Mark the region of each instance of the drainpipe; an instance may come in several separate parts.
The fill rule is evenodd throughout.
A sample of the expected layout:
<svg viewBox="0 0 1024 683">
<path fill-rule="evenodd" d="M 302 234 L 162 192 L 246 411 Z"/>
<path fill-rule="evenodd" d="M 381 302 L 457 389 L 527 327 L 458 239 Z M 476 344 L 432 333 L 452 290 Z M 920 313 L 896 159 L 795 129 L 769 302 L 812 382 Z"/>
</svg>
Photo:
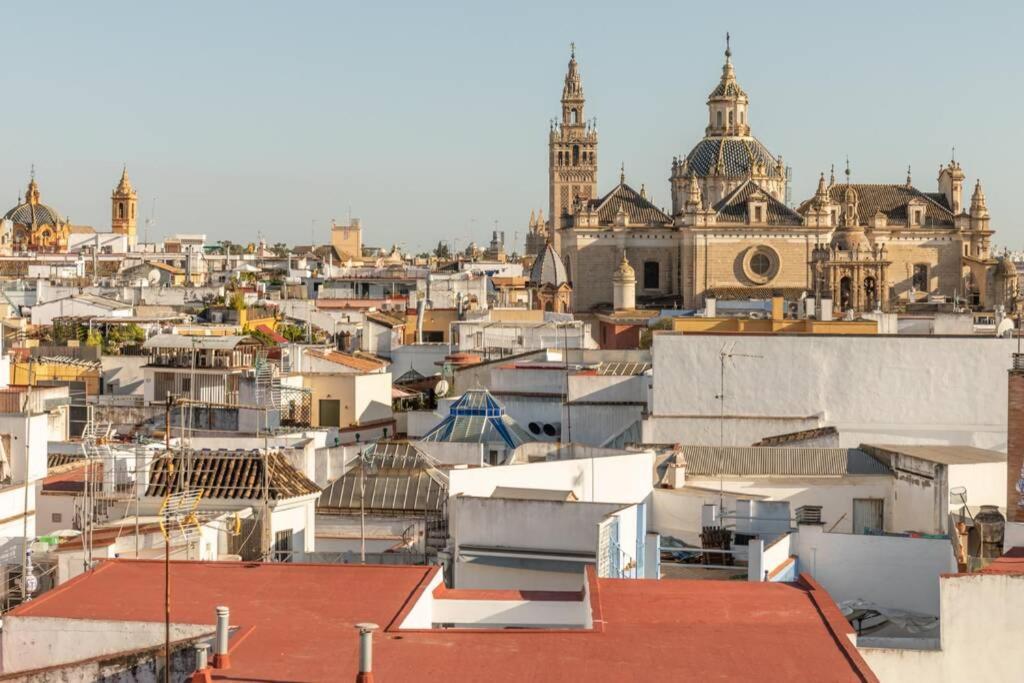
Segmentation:
<svg viewBox="0 0 1024 683">
<path fill-rule="evenodd" d="M 373 683 L 374 680 L 372 670 L 372 632 L 377 629 L 379 625 L 372 623 L 360 623 L 355 625 L 359 632 L 359 670 L 356 679 L 356 683 Z"/>
<path fill-rule="evenodd" d="M 229 621 L 230 611 L 228 607 L 219 605 L 216 609 L 217 620 L 216 625 L 215 648 L 213 662 L 213 667 L 217 669 L 226 669 L 230 668 L 230 657 L 228 653 L 229 629 Z"/>
</svg>

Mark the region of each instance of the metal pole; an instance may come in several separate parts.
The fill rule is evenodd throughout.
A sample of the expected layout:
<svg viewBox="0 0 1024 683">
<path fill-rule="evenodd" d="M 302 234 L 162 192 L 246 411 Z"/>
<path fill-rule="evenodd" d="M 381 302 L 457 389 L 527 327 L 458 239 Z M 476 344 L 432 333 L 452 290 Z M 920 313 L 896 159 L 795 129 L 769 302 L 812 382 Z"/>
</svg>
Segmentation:
<svg viewBox="0 0 1024 683">
<path fill-rule="evenodd" d="M 361 543 L 360 552 L 361 563 L 365 564 L 366 560 L 365 553 L 366 544 L 365 543 L 365 506 L 364 502 L 365 494 L 365 462 L 363 455 L 362 448 L 359 452 L 360 466 L 360 539 Z"/>
<path fill-rule="evenodd" d="M 170 608 L 170 536 L 165 537 L 165 555 L 164 559 L 165 579 L 165 654 L 164 683 L 170 683 L 171 679 L 170 672 L 171 667 L 170 636 L 170 625 L 171 621 Z"/>
</svg>

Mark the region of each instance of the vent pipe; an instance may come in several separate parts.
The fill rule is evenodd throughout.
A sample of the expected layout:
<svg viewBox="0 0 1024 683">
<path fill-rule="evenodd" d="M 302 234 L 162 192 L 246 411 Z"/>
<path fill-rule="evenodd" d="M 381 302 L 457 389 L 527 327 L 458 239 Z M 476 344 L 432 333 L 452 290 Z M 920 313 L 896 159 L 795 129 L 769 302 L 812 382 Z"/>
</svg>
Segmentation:
<svg viewBox="0 0 1024 683">
<path fill-rule="evenodd" d="M 372 662 L 372 632 L 377 629 L 379 625 L 372 623 L 360 623 L 355 625 L 359 632 L 359 669 L 356 681 L 358 683 L 373 683 Z"/>
<path fill-rule="evenodd" d="M 213 662 L 214 668 L 221 669 L 226 669 L 230 667 L 230 658 L 228 652 L 230 609 L 225 606 L 218 606 L 216 609 L 217 620 L 216 625 L 215 648 Z"/>
<path fill-rule="evenodd" d="M 190 680 L 190 683 L 212 683 L 211 672 L 208 663 L 208 655 L 209 645 L 205 643 L 196 645 L 195 649 L 196 659 L 195 670 Z"/>
</svg>

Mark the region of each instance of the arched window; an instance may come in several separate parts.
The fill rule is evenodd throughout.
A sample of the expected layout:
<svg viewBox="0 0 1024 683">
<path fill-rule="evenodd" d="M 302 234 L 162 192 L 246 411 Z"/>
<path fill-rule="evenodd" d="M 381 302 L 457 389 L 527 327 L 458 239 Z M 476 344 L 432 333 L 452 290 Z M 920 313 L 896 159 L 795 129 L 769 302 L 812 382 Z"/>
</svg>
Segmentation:
<svg viewBox="0 0 1024 683">
<path fill-rule="evenodd" d="M 120 219 L 124 219 L 124 211 L 125 207 L 123 202 L 118 203 L 118 218 Z"/>
<path fill-rule="evenodd" d="M 734 123 L 734 113 L 731 109 L 728 113 L 728 118 L 729 126 L 732 126 Z"/>
<path fill-rule="evenodd" d="M 851 308 L 853 303 L 852 298 L 852 280 L 849 276 L 845 276 L 840 281 L 840 310 L 845 311 Z"/>
<path fill-rule="evenodd" d="M 557 161 L 558 165 L 562 165 L 563 161 L 563 154 L 560 150 L 560 152 L 558 152 Z"/>
<path fill-rule="evenodd" d="M 131 209 L 130 214 L 131 212 L 131 218 L 134 219 L 135 217 L 135 204 L 131 205 Z"/>
<path fill-rule="evenodd" d="M 912 280 L 913 288 L 919 292 L 925 292 L 929 291 L 929 269 L 927 264 L 915 264 L 913 268 L 913 276 Z"/>
<path fill-rule="evenodd" d="M 578 145 L 574 145 L 572 155 L 572 165 L 578 165 L 579 163 L 580 150 Z"/>
<path fill-rule="evenodd" d="M 576 109 L 572 109 L 570 113 L 570 123 L 575 125 L 576 123 L 577 125 L 578 116 L 578 112 Z"/>
<path fill-rule="evenodd" d="M 717 126 L 721 127 L 723 123 L 723 119 L 722 112 L 717 110 L 716 114 L 716 118 Z"/>
<path fill-rule="evenodd" d="M 741 110 L 739 113 L 739 123 L 742 124 L 744 123 L 744 112 Z"/>
<path fill-rule="evenodd" d="M 865 308 L 868 310 L 875 310 L 878 303 L 877 283 L 874 277 L 869 276 L 864 279 L 864 283 L 863 283 L 865 298 Z"/>
</svg>

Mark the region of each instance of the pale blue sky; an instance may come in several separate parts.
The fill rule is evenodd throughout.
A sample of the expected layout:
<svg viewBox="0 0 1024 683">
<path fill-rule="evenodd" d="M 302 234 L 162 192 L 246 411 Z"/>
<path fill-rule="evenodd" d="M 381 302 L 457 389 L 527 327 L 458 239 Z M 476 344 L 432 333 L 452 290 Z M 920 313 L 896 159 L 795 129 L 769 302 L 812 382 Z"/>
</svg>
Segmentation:
<svg viewBox="0 0 1024 683">
<path fill-rule="evenodd" d="M 612 188 L 622 161 L 631 185 L 645 184 L 658 205 L 669 204 L 667 176 L 673 154 L 685 154 L 703 135 L 706 96 L 719 78 L 725 30 L 731 31 L 738 80 L 750 96 L 753 133 L 793 168 L 795 202 L 811 194 L 818 172 L 849 157 L 856 182 L 901 182 L 910 163 L 916 186 L 933 191 L 938 164 L 948 161 L 953 144 L 971 185 L 980 176 L 984 184 L 999 246 L 1024 247 L 1020 177 L 1024 9 L 1017 3 L 890 2 L 724 3 L 475 3 L 37 2 L 12 4 L 5 13 L 0 86 L 5 102 L 0 150 L 0 200 L 12 206 L 35 162 L 43 198 L 76 222 L 109 228 L 109 195 L 126 161 L 146 218 L 157 197 L 155 238 L 174 232 L 205 232 L 214 240 L 254 241 L 260 230 L 270 242 L 309 243 L 313 220 L 322 242 L 331 218 L 362 217 L 366 243 L 424 249 L 447 237 L 486 243 L 495 220 L 519 250 L 531 208 L 547 207 L 546 141 L 548 120 L 556 115 L 570 41 L 577 41 L 589 115 L 599 118 L 600 192 Z"/>
</svg>

